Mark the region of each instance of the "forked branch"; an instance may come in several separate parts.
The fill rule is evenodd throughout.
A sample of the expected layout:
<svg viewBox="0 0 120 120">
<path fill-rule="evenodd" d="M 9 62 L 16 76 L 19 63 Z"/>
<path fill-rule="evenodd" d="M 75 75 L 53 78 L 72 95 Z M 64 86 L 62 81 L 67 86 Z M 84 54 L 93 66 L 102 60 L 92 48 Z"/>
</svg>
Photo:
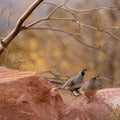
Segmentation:
<svg viewBox="0 0 120 120">
<path fill-rule="evenodd" d="M 25 12 L 19 19 L 15 27 L 4 39 L 0 41 L 0 55 L 4 50 L 5 49 L 6 49 L 9 44 L 17 35 L 21 30 L 22 26 L 24 22 L 34 10 L 43 0 L 36 0 Z"/>
</svg>

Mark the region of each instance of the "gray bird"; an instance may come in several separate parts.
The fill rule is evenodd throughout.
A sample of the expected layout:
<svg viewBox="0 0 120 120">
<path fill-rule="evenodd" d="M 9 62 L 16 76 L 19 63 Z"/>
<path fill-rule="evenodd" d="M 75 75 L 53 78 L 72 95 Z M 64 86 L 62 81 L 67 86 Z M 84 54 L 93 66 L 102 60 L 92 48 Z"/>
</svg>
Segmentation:
<svg viewBox="0 0 120 120">
<path fill-rule="evenodd" d="M 88 69 L 84 69 L 75 76 L 69 79 L 68 80 L 65 84 L 56 89 L 57 90 L 62 89 L 66 89 L 72 91 L 72 94 L 74 90 L 75 91 L 80 94 L 79 90 L 78 89 L 80 88 L 70 89 L 71 88 L 72 88 L 77 85 L 81 83 L 81 85 L 84 81 L 84 77 L 85 73 L 87 70 Z"/>
</svg>

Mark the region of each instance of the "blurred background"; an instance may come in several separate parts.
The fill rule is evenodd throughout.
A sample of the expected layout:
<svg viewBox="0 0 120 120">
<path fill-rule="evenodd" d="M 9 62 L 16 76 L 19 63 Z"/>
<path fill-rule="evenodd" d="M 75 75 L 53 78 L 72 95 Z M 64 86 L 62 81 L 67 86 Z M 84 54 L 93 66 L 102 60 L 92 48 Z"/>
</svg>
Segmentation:
<svg viewBox="0 0 120 120">
<path fill-rule="evenodd" d="M 108 34 L 99 31 L 93 30 L 83 26 L 80 26 L 80 33 L 86 38 L 76 38 L 78 37 L 73 38 L 65 33 L 61 33 L 57 32 L 54 35 L 53 31 L 37 30 L 32 30 L 22 31 L 11 43 L 8 48 L 0 57 L 0 66 L 5 66 L 9 68 L 22 70 L 27 71 L 35 71 L 39 72 L 47 70 L 54 70 L 72 76 L 79 72 L 82 68 L 87 68 L 88 70 L 86 77 L 87 78 L 95 75 L 99 75 L 104 76 L 116 82 L 119 82 L 120 74 L 120 15 L 120 11 L 118 7 L 116 11 L 114 11 L 101 9 L 96 11 L 76 13 L 79 17 L 79 21 L 84 24 L 93 26 L 102 30 L 102 28 L 109 27 L 108 31 L 113 33 L 114 35 L 118 36 L 118 39 Z M 17 21 L 24 11 L 32 4 L 34 0 L 0 0 L 0 35 L 1 39 L 7 35 L 14 28 Z M 81 10 L 98 8 L 101 7 L 107 7 L 117 5 L 119 6 L 119 0 L 91 0 L 93 1 L 87 0 L 69 0 L 68 3 L 72 8 Z M 54 28 L 65 30 L 70 32 L 77 33 L 78 27 L 75 23 L 70 21 L 56 20 L 50 21 L 44 21 L 36 26 L 43 26 L 43 27 L 49 24 L 51 26 Z M 47 16 L 50 11 L 55 8 L 52 5 L 43 3 L 39 6 L 36 9 L 26 21 L 24 25 L 31 23 L 37 19 Z M 72 18 L 71 14 L 59 9 L 52 15 L 52 18 Z M 56 5 L 60 4 L 62 0 L 45 0 L 45 1 Z M 98 47 L 102 49 L 93 49 Z M 76 39 L 80 39 L 79 43 Z M 82 42 L 86 43 L 87 45 L 84 45 Z M 93 47 L 86 46 L 88 45 L 92 46 Z"/>
</svg>

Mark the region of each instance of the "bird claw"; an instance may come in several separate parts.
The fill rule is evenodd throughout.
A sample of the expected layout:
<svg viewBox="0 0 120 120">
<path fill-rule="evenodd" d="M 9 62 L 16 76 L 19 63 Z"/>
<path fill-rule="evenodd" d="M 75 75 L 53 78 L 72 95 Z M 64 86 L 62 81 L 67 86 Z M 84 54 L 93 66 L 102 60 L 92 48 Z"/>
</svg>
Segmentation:
<svg viewBox="0 0 120 120">
<path fill-rule="evenodd" d="M 91 102 L 92 102 L 91 97 L 92 96 L 88 97 L 87 98 L 87 104 Z"/>
<path fill-rule="evenodd" d="M 74 94 L 74 91 L 71 91 L 71 97 L 73 95 L 75 97 L 80 97 L 78 96 L 83 95 L 79 92 L 75 92 Z M 75 94 L 76 93 L 78 94 Z"/>
</svg>

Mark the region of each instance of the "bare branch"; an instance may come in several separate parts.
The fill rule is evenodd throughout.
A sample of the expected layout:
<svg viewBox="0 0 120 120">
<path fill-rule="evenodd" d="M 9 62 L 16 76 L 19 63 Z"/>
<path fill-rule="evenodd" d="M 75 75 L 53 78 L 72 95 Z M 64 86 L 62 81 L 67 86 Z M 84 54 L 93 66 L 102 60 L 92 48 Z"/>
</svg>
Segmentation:
<svg viewBox="0 0 120 120">
<path fill-rule="evenodd" d="M 63 3 L 59 5 L 54 9 L 53 10 L 52 12 L 48 14 L 48 17 L 51 17 L 56 11 L 57 10 L 66 4 L 68 0 L 64 0 L 66 1 L 64 2 Z"/>
<path fill-rule="evenodd" d="M 106 26 L 108 27 L 104 27 L 104 29 L 115 29 L 119 30 L 120 28 L 120 27 L 116 26 Z"/>
<path fill-rule="evenodd" d="M 63 82 L 54 81 L 56 80 L 52 79 L 52 80 L 46 77 L 44 78 L 49 81 L 49 82 L 54 84 L 63 85 L 65 83 Z"/>
<path fill-rule="evenodd" d="M 70 76 L 62 74 L 56 71 L 52 70 L 46 70 L 41 72 L 38 74 L 42 74 L 49 73 L 56 77 L 57 78 L 64 77 L 68 79 L 69 77 L 70 79 Z"/>
<path fill-rule="evenodd" d="M 117 83 L 108 78 L 100 76 L 100 79 L 105 80 L 114 85 L 120 86 L 120 83 Z"/>
<path fill-rule="evenodd" d="M 26 30 L 32 29 L 33 30 L 51 30 L 57 32 L 63 33 L 69 35 L 74 39 L 85 46 L 93 49 L 100 50 L 102 50 L 98 48 L 100 47 L 95 47 L 91 45 L 89 45 L 83 42 L 79 39 L 75 39 L 75 36 L 80 36 L 84 39 L 85 39 L 81 34 L 77 33 L 75 33 L 67 31 L 64 30 L 51 28 L 52 29 L 45 27 L 43 28 L 27 28 Z"/>
<path fill-rule="evenodd" d="M 14 38 L 14 37 L 18 36 L 17 35 L 21 30 L 23 22 L 24 22 L 33 11 L 43 0 L 36 0 L 25 12 L 19 19 L 15 27 L 12 32 L 7 35 L 9 36 L 7 36 L 1 41 L 0 46 L 0 54 L 4 51 L 5 47 L 6 49 L 9 44 Z"/>
<path fill-rule="evenodd" d="M 52 83 L 58 84 L 62 84 L 60 85 L 64 84 L 65 81 L 70 78 L 70 76 L 63 74 L 60 73 L 56 71 L 52 70 L 46 70 L 44 71 L 39 73 L 39 74 L 43 74 L 47 73 L 48 75 L 48 73 L 54 77 L 51 77 L 47 76 L 47 77 L 44 75 L 46 79 Z"/>
<path fill-rule="evenodd" d="M 107 34 L 113 37 L 114 38 L 118 39 L 119 41 L 120 39 L 120 38 L 112 33 L 107 31 L 105 31 L 105 28 L 101 29 L 88 25 L 81 23 L 80 24 L 81 26 L 91 29 L 97 31 Z"/>
<path fill-rule="evenodd" d="M 67 4 L 67 8 L 70 10 L 72 10 L 72 11 L 81 13 L 86 12 L 91 12 L 101 10 L 105 10 L 114 11 L 118 9 L 111 7 L 102 7 L 90 9 L 86 9 L 82 10 L 73 8 L 68 5 Z"/>
<path fill-rule="evenodd" d="M 64 49 L 65 47 L 65 46 L 61 39 L 56 33 L 57 32 L 52 31 L 52 27 L 48 24 L 47 25 L 56 37 L 60 42 L 62 45 Z"/>
<path fill-rule="evenodd" d="M 22 26 L 23 23 L 31 13 L 43 0 L 36 0 L 26 11 L 19 19 L 15 27 L 11 33 L 6 37 L 2 40 L 1 39 L 0 48 L 0 55 L 3 51 L 8 45 L 17 34 L 22 30 L 27 30 L 31 29 L 36 30 L 51 30 L 61 43 L 64 47 L 64 44 L 58 34 L 56 34 L 56 32 L 60 32 L 66 34 L 70 36 L 80 43 L 81 44 L 87 47 L 98 50 L 103 51 L 101 46 L 94 46 L 87 44 L 81 40 L 81 38 L 85 40 L 86 39 L 80 32 L 81 27 L 85 27 L 92 30 L 101 32 L 109 35 L 119 40 L 120 40 L 120 38 L 113 33 L 106 30 L 109 29 L 119 29 L 119 27 L 113 27 L 109 28 L 105 27 L 101 29 L 98 28 L 90 25 L 85 24 L 80 22 L 78 14 L 76 14 L 76 12 L 81 13 L 86 12 L 90 12 L 97 11 L 102 9 L 103 10 L 115 11 L 117 7 L 118 6 L 112 7 L 102 7 L 90 9 L 81 10 L 72 8 L 68 5 L 65 4 L 69 1 L 67 0 L 66 0 L 62 3 L 60 5 L 56 5 L 51 3 L 43 2 L 43 4 L 48 4 L 56 7 L 45 17 L 41 19 L 39 19 L 25 26 Z M 60 29 L 56 29 L 52 28 L 49 24 L 45 24 L 49 27 L 42 27 L 38 28 L 32 27 L 35 25 L 43 21 L 58 21 L 60 20 L 68 22 L 73 22 L 77 27 L 78 32 L 71 32 Z M 70 18 L 52 18 L 52 15 L 59 9 L 63 10 L 73 16 Z M 9 18 L 10 20 L 10 15 Z M 78 37 L 80 38 L 75 38 Z"/>
<path fill-rule="evenodd" d="M 56 71 L 51 70 L 47 70 L 42 72 L 39 74 L 49 73 L 53 75 L 55 77 L 47 77 L 49 76 L 45 77 L 46 79 L 47 80 L 52 83 L 54 84 L 58 84 L 61 85 L 65 83 L 65 80 L 66 82 L 69 78 L 70 80 L 70 76 L 63 74 L 60 73 Z M 120 86 L 120 83 L 117 83 L 106 77 L 100 76 L 100 80 L 104 80 L 110 83 L 111 84 L 115 85 L 116 86 Z M 68 90 L 68 91 L 72 90 L 72 88 L 70 89 L 61 89 L 64 90 Z M 99 82 L 100 85 L 106 87 L 100 83 Z M 74 90 L 74 87 L 77 88 L 77 86 L 74 86 L 73 88 Z M 82 84 L 77 85 L 79 86 L 80 85 L 81 87 Z M 61 81 L 56 81 L 56 80 L 60 80 Z M 64 82 L 63 83 L 63 81 L 64 81 Z"/>
<path fill-rule="evenodd" d="M 74 18 L 74 15 L 72 11 L 70 11 L 67 9 L 61 7 L 60 9 L 64 11 L 70 13 Z M 47 2 L 43 2 L 43 4 L 45 4 L 53 6 L 58 6 L 52 3 Z M 66 3 L 67 3 L 67 2 L 66 1 Z"/>
<path fill-rule="evenodd" d="M 52 20 L 63 20 L 63 21 L 72 21 L 72 22 L 75 22 L 76 24 L 78 24 L 80 30 L 80 26 L 82 26 L 96 31 L 102 32 L 106 34 L 111 35 L 113 37 L 117 39 L 120 40 L 120 38 L 112 33 L 104 30 L 105 28 L 104 28 L 102 30 L 93 26 L 87 25 L 87 24 L 83 24 L 83 23 L 79 22 L 79 20 L 77 19 L 76 15 L 74 15 L 74 18 L 50 18 L 50 16 L 49 15 L 46 18 L 40 19 L 25 27 L 26 30 L 28 27 L 30 27 L 42 21 L 49 20 L 50 21 L 51 20 L 52 21 Z M 58 8 L 58 6 L 56 8 Z M 69 11 L 66 11 L 69 12 Z M 118 26 L 117 29 L 118 29 Z M 52 5 L 54 5 L 52 4 Z M 81 25 L 79 26 L 79 25 Z M 99 8 L 100 9 L 100 8 Z M 55 9 L 56 10 L 56 9 Z M 52 12 L 51 12 L 52 13 Z"/>
<path fill-rule="evenodd" d="M 56 20 L 57 22 L 57 20 L 70 21 L 75 22 L 77 20 L 73 18 L 49 18 L 49 20 Z"/>
<path fill-rule="evenodd" d="M 49 20 L 52 15 L 60 8 L 65 5 L 68 0 L 66 0 L 66 1 L 59 5 L 49 13 L 47 17 L 40 19 L 37 20 L 30 24 L 25 27 L 26 28 L 32 27 L 33 26 L 38 23 L 42 21 Z"/>
<path fill-rule="evenodd" d="M 117 36 L 111 32 L 110 32 L 103 30 L 104 31 L 99 31 L 105 33 L 112 36 L 114 38 L 120 40 L 120 37 Z"/>
</svg>

